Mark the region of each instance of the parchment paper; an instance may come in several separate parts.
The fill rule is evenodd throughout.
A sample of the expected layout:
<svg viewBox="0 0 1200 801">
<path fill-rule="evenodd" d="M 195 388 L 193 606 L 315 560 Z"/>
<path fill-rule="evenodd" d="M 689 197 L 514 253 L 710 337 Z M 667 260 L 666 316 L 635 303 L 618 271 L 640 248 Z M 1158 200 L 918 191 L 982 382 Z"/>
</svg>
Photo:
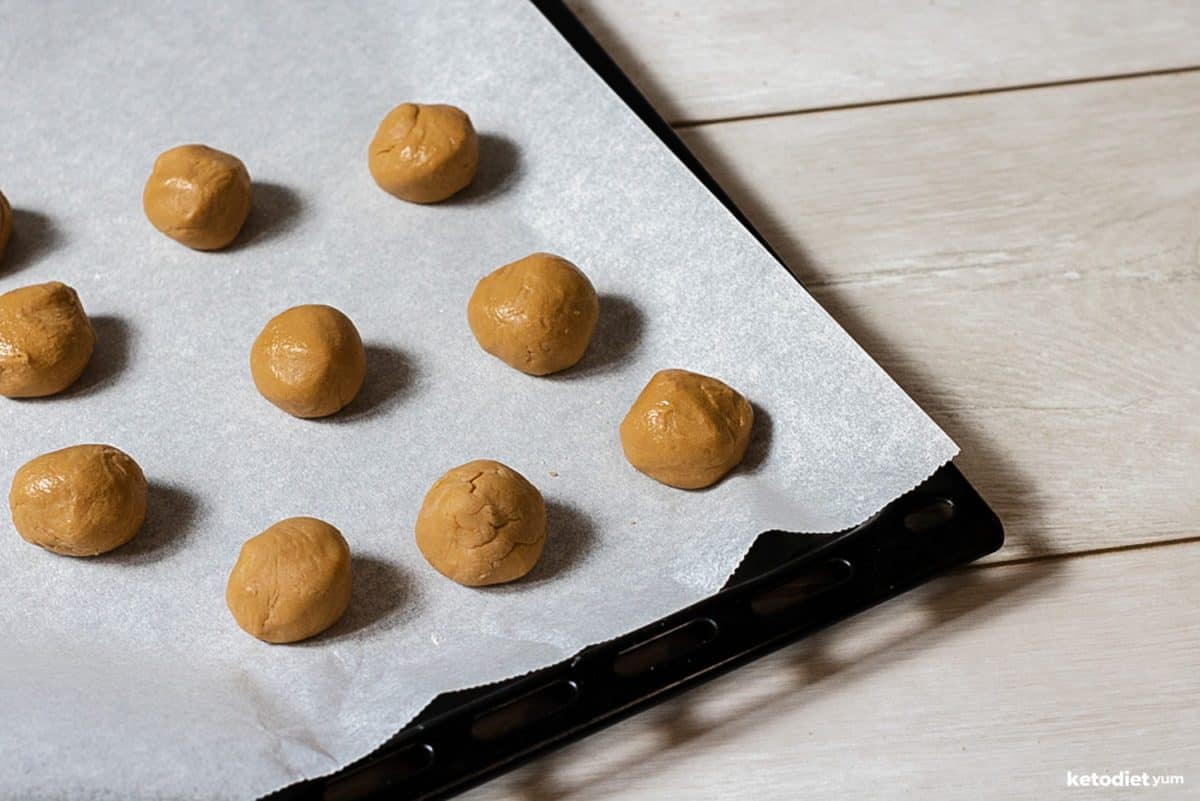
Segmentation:
<svg viewBox="0 0 1200 801">
<path fill-rule="evenodd" d="M 79 386 L 57 399 L 0 403 L 0 478 L 39 453 L 81 442 L 110 442 L 134 455 L 152 481 L 150 520 L 138 540 L 106 557 L 65 559 L 24 543 L 4 518 L 0 535 L 0 797 L 74 799 L 249 798 L 344 765 L 380 744 L 437 694 L 531 670 L 669 613 L 718 589 L 759 531 L 832 530 L 855 524 L 921 480 L 955 453 L 955 446 L 703 189 L 534 10 L 521 0 L 427 3 L 81 2 L 0 2 L 0 185 L 17 210 L 17 237 L 0 269 L 0 291 L 56 278 L 77 287 L 102 339 Z M 482 456 L 503 460 L 536 482 L 550 503 L 550 534 L 545 559 L 524 582 L 487 591 L 458 587 L 433 572 L 420 557 L 410 532 L 423 493 L 446 468 Z M 355 553 L 355 597 L 347 619 L 309 644 L 271 647 L 240 632 L 223 605 L 224 584 L 241 542 L 280 518 L 301 514 L 322 517 L 342 529 Z M 621 455 L 616 426 L 651 373 L 670 365 L 719 376 L 754 400 L 760 421 L 746 466 L 710 491 L 684 493 L 635 473 Z M 602 322 L 586 361 L 561 377 L 529 378 L 481 352 L 465 323 L 465 301 L 483 273 L 537 249 L 563 254 L 586 270 L 602 295 Z M 333 304 L 351 315 L 371 349 L 368 385 L 350 412 L 323 422 L 293 420 L 258 397 L 248 372 L 248 346 L 270 315 L 303 301 Z M 141 188 L 158 151 L 186 142 L 203 142 L 241 156 L 256 182 L 255 208 L 240 244 L 223 253 L 193 253 L 155 232 L 141 212 Z M 409 100 L 456 103 L 469 111 L 483 137 L 481 175 L 465 196 L 433 208 L 406 204 L 379 191 L 366 170 L 366 144 L 391 106 Z"/>
</svg>

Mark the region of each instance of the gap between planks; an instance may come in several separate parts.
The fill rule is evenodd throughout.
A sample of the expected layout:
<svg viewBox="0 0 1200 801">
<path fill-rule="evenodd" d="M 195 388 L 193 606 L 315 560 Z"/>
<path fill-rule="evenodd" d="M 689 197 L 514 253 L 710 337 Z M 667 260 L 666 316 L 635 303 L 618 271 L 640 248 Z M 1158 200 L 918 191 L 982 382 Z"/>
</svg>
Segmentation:
<svg viewBox="0 0 1200 801">
<path fill-rule="evenodd" d="M 1177 538 L 1130 544 L 1066 552 L 1036 555 L 991 561 L 975 562 L 964 565 L 949 572 L 955 573 L 994 568 L 1020 566 L 1029 564 L 1107 555 L 1132 551 L 1139 551 L 1151 549 L 1200 543 L 1200 535 L 1190 535 Z"/>
<path fill-rule="evenodd" d="M 938 100 L 990 95 L 1075 86 L 1085 84 L 1133 80 L 1191 73 L 1200 71 L 1200 65 L 1195 65 L 1059 80 L 910 96 L 848 103 L 817 106 L 771 112 L 692 120 L 670 121 L 671 127 L 677 130 L 685 130 L 708 126 L 839 111 L 918 103 Z"/>
</svg>

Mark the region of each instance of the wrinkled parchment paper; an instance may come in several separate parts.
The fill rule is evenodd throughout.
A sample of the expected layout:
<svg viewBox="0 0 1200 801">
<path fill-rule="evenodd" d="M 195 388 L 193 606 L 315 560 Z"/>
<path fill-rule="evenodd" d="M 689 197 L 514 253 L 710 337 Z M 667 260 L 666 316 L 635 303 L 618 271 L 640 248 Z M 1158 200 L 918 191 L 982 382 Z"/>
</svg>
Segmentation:
<svg viewBox="0 0 1200 801">
<path fill-rule="evenodd" d="M 833 530 L 856 523 L 927 476 L 956 448 L 662 146 L 530 5 L 518 0 L 322 4 L 270 2 L 0 2 L 0 185 L 18 212 L 12 252 L 0 267 L 0 291 L 56 278 L 77 287 L 102 339 L 80 385 L 56 399 L 0 403 L 0 473 L 5 488 L 18 465 L 42 452 L 81 442 L 109 442 L 133 454 L 152 481 L 150 521 L 136 541 L 105 557 L 71 560 L 25 544 L 4 517 L 0 527 L 0 797 L 30 799 L 246 799 L 343 766 L 383 742 L 439 692 L 500 679 L 554 662 L 693 602 L 718 588 L 764 529 Z M 444 469 L 482 456 L 501 459 L 539 485 L 550 507 L 546 557 L 526 581 L 485 591 L 458 587 L 431 571 L 414 546 L 411 528 L 423 493 Z M 282 517 L 301 514 L 322 517 L 342 529 L 355 553 L 355 595 L 348 617 L 324 636 L 296 646 L 266 646 L 238 630 L 224 606 L 224 583 L 242 541 Z M 716 488 L 698 493 L 668 489 L 638 474 L 621 457 L 616 425 L 650 374 L 671 365 L 724 378 L 756 403 L 760 420 L 746 465 Z M 603 297 L 601 326 L 585 362 L 559 377 L 529 378 L 479 351 L 465 322 L 465 303 L 479 276 L 536 249 L 564 254 L 587 271 Z M 328 421 L 293 420 L 258 397 L 248 372 L 248 347 L 269 316 L 305 301 L 335 304 L 354 319 L 369 347 L 370 375 L 364 394 L 348 412 Z M 242 157 L 256 182 L 255 210 L 237 247 L 214 255 L 189 251 L 155 232 L 141 214 L 141 188 L 158 151 L 185 142 L 203 142 Z M 409 100 L 455 103 L 468 110 L 483 138 L 481 175 L 463 196 L 433 208 L 406 204 L 378 190 L 366 170 L 366 146 L 387 110 Z"/>
</svg>

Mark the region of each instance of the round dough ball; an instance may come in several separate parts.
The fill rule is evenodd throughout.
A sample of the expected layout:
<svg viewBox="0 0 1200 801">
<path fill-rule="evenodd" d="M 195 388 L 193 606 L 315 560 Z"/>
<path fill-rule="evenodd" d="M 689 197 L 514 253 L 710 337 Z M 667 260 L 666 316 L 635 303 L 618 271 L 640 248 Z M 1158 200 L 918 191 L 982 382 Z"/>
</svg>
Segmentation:
<svg viewBox="0 0 1200 801">
<path fill-rule="evenodd" d="M 542 495 L 524 476 L 501 463 L 489 460 L 476 460 L 452 469 L 434 483 L 424 499 L 415 527 L 417 545 L 429 563 L 443 575 L 465 586 L 480 586 L 503 583 L 520 578 L 533 568 L 541 556 L 546 535 L 546 510 Z"/>
<path fill-rule="evenodd" d="M 0 296 L 0 395 L 12 398 L 41 397 L 61 392 L 77 380 L 90 360 L 96 340 L 95 332 L 74 289 L 60 282 L 51 282 L 15 289 Z"/>
<path fill-rule="evenodd" d="M 682 489 L 698 489 L 714 484 L 741 461 L 749 443 L 754 416 L 751 404 L 739 393 L 717 379 L 683 370 L 671 369 L 656 373 L 635 401 L 620 427 L 621 442 L 628 461 L 638 470 L 665 484 Z"/>
<path fill-rule="evenodd" d="M 92 556 L 110 551 L 130 541 L 143 525 L 147 508 L 148 485 L 141 468 L 131 457 L 115 447 L 97 444 L 84 444 L 44 454 L 23 465 L 15 474 L 8 498 L 14 526 L 23 539 L 56 553 L 72 556 Z"/>
<path fill-rule="evenodd" d="M 12 210 L 7 200 L 2 192 L 0 192 L 0 260 L 2 260 L 6 247 L 12 232 Z"/>
<path fill-rule="evenodd" d="M 245 165 L 233 155 L 202 145 L 182 145 L 163 152 L 157 159 L 144 188 L 143 203 L 145 213 L 154 227 L 172 239 L 197 250 L 217 250 L 229 245 L 239 233 L 250 211 L 252 195 L 252 183 Z"/>
<path fill-rule="evenodd" d="M 311 517 L 296 517 L 280 521 L 244 543 L 227 583 L 226 602 L 238 625 L 256 638 L 271 643 L 286 643 L 302 640 L 322 632 L 339 620 L 350 604 L 352 583 L 350 548 L 340 532 L 328 523 Z"/>
<path fill-rule="evenodd" d="M 260 393 L 273 404 L 296 417 L 313 418 L 331 415 L 348 405 L 362 388 L 366 371 L 366 355 L 359 333 L 350 319 L 336 308 L 323 305 L 301 305 L 286 310 L 269 321 L 255 341 L 251 350 L 250 363 L 253 380 Z"/>
<path fill-rule="evenodd" d="M 479 281 L 468 303 L 468 322 L 476 339 L 484 350 L 517 369 L 533 375 L 545 375 L 571 367 L 583 357 L 595 329 L 599 314 L 599 301 L 595 290 L 585 274 L 570 262 L 552 254 L 536 253 L 499 268 Z"/>
<path fill-rule="evenodd" d="M 438 104 L 432 105 L 404 103 L 390 111 L 381 123 L 369 147 L 368 164 L 372 177 L 381 188 L 398 198 L 417 203 L 435 203 L 447 199 L 470 184 L 476 172 L 479 158 L 478 138 L 468 115 L 456 106 Z"/>
</svg>

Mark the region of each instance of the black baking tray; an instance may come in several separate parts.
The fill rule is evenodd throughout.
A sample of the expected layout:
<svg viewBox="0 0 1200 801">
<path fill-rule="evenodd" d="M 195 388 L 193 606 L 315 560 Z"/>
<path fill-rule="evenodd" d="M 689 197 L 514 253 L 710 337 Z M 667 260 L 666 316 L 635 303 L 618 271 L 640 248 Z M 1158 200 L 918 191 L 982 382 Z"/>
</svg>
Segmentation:
<svg viewBox="0 0 1200 801">
<path fill-rule="evenodd" d="M 1000 549 L 1004 536 L 1000 521 L 952 463 L 948 464 L 865 523 L 847 531 L 824 534 L 802 534 L 774 531 L 761 534 L 721 591 L 685 609 L 611 641 L 591 646 L 568 660 L 508 681 L 439 695 L 415 719 L 375 752 L 329 776 L 308 780 L 269 795 L 270 801 L 338 801 L 429 800 L 450 797 L 504 772 L 915 587 L 948 570 Z M 530 0 L 577 52 L 756 238 L 776 257 L 772 248 L 573 14 L 558 0 Z"/>
</svg>

